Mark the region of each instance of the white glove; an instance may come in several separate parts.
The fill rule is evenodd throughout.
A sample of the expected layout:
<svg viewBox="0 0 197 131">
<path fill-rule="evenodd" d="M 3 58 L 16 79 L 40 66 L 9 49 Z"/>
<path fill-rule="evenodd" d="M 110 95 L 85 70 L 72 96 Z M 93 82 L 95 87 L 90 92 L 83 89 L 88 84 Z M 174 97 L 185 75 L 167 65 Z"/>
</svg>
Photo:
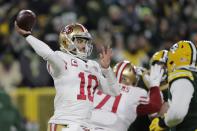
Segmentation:
<svg viewBox="0 0 197 131">
<path fill-rule="evenodd" d="M 155 64 L 154 66 L 151 66 L 150 75 L 146 74 L 144 77 L 145 81 L 146 80 L 148 87 L 149 88 L 156 86 L 160 86 L 160 84 L 164 71 L 160 65 Z"/>
</svg>

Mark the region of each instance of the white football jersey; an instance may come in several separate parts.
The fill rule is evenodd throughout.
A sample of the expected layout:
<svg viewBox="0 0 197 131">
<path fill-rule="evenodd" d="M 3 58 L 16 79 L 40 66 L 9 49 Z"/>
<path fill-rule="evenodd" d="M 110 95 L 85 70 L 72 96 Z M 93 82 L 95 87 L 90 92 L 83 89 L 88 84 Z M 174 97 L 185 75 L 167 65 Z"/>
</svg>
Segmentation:
<svg viewBox="0 0 197 131">
<path fill-rule="evenodd" d="M 99 79 L 98 79 L 97 75 L 101 75 L 101 71 L 97 62 L 89 60 L 87 62 L 68 54 L 58 51 L 56 51 L 56 55 L 60 57 L 63 60 L 65 65 L 63 66 L 64 70 L 61 74 L 61 75 L 57 77 L 56 78 L 54 74 L 55 72 L 54 70 L 49 63 L 48 63 L 47 67 L 49 72 L 53 78 L 54 79 L 54 83 L 56 90 L 56 94 L 54 102 L 54 105 L 55 111 L 53 116 L 48 123 L 65 124 L 72 122 L 77 122 L 82 123 L 86 122 L 86 120 L 90 118 L 90 114 L 93 107 L 93 94 L 99 83 Z"/>
<path fill-rule="evenodd" d="M 49 123 L 58 124 L 67 124 L 72 123 L 86 124 L 89 119 L 90 119 L 91 111 L 93 107 L 93 96 L 95 89 L 99 86 L 105 93 L 110 94 L 115 96 L 119 94 L 120 92 L 117 81 L 111 68 L 105 69 L 101 69 L 96 61 L 89 60 L 85 61 L 78 58 L 70 54 L 59 51 L 54 52 L 48 45 L 31 35 L 25 37 L 27 41 L 39 56 L 40 56 L 49 63 L 47 65 L 48 71 L 53 78 L 56 90 L 56 94 L 54 102 L 54 107 L 55 109 L 53 117 L 50 119 Z"/>
<path fill-rule="evenodd" d="M 148 94 L 145 90 L 138 87 L 128 87 L 121 85 L 121 93 L 120 95 L 115 97 L 108 95 L 104 94 L 99 90 L 96 91 L 94 97 L 94 109 L 92 113 L 91 121 L 93 125 L 97 128 L 104 128 L 104 130 L 109 131 L 127 131 L 131 123 L 133 123 L 137 116 L 136 109 L 139 104 L 141 104 L 141 100 L 145 98 L 147 98 Z"/>
</svg>

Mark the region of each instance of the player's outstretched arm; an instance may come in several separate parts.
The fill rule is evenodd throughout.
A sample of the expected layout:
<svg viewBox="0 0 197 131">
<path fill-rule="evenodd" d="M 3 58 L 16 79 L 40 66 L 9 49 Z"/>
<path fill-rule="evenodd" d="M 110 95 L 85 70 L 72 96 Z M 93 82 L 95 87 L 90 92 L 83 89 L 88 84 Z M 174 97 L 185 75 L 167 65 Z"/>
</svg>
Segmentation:
<svg viewBox="0 0 197 131">
<path fill-rule="evenodd" d="M 30 45 L 35 51 L 39 56 L 43 57 L 43 59 L 47 60 L 47 59 L 49 55 L 54 53 L 52 49 L 50 49 L 50 47 L 46 44 L 33 36 L 32 36 L 30 31 L 26 31 L 22 29 L 19 27 L 18 26 L 15 21 L 15 28 L 18 33 L 26 38 L 27 41 Z"/>
<path fill-rule="evenodd" d="M 56 72 L 56 74 L 60 74 L 62 68 L 60 67 L 63 66 L 64 66 L 64 62 L 59 58 L 58 57 L 54 51 L 46 44 L 40 40 L 36 38 L 32 35 L 31 36 L 31 31 L 26 31 L 17 26 L 16 21 L 15 23 L 15 28 L 16 32 L 25 37 L 26 40 L 39 56 L 41 56 L 44 60 L 48 61 L 55 70 Z"/>
<path fill-rule="evenodd" d="M 153 66 L 151 66 L 150 75 L 145 75 L 145 78 L 147 82 L 148 86 L 148 87 L 150 90 L 149 96 L 149 100 L 147 104 L 141 104 L 137 107 L 137 111 L 138 115 L 140 115 L 151 114 L 159 111 L 162 105 L 162 101 L 159 88 L 162 76 L 164 71 L 163 70 L 161 66 L 156 64 Z"/>
<path fill-rule="evenodd" d="M 152 87 L 149 92 L 149 96 L 147 93 L 147 96 L 145 95 L 140 98 L 140 103 L 137 107 L 137 113 L 139 116 L 144 115 L 146 115 L 158 112 L 161 108 L 162 104 L 162 101 L 159 88 L 157 87 Z"/>
<path fill-rule="evenodd" d="M 108 94 L 112 96 L 116 96 L 120 94 L 120 88 L 117 80 L 116 79 L 114 74 L 110 66 L 108 69 L 101 69 L 103 74 L 101 75 L 100 76 L 100 80 L 101 90 L 106 94 Z"/>
<path fill-rule="evenodd" d="M 104 93 L 114 96 L 116 96 L 120 94 L 120 90 L 118 82 L 116 79 L 116 78 L 110 66 L 111 59 L 112 55 L 112 49 L 110 48 L 104 49 L 104 48 L 103 46 L 102 51 L 100 54 L 100 62 L 101 70 L 103 75 L 101 75 L 100 80 L 101 88 Z"/>
</svg>

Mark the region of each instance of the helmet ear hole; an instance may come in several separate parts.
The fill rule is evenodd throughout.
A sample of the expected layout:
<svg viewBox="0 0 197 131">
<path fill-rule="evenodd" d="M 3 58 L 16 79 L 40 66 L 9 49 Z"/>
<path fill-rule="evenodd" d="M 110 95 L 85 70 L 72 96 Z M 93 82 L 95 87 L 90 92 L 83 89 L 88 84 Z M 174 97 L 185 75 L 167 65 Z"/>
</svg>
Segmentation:
<svg viewBox="0 0 197 131">
<path fill-rule="evenodd" d="M 170 64 L 171 65 L 175 62 L 173 61 L 171 61 Z"/>
<path fill-rule="evenodd" d="M 72 37 L 71 40 L 74 41 L 76 37 Z"/>
<path fill-rule="evenodd" d="M 136 86 L 137 82 L 133 82 L 132 85 Z"/>
</svg>

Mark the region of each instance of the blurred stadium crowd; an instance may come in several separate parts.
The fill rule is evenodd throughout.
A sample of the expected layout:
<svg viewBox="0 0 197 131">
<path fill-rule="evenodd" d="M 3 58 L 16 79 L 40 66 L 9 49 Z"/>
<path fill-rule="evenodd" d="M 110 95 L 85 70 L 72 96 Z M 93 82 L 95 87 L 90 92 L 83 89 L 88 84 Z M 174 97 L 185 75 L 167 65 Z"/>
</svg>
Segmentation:
<svg viewBox="0 0 197 131">
<path fill-rule="evenodd" d="M 148 66 L 149 59 L 155 51 L 162 49 L 168 49 L 175 42 L 184 39 L 189 39 L 196 43 L 197 41 L 197 7 L 197 0 L 136 0 L 40 0 L 0 0 L 0 38 L 1 42 L 0 47 L 0 84 L 8 91 L 14 89 L 15 87 L 26 86 L 32 87 L 39 86 L 52 86 L 53 84 L 51 79 L 46 70 L 46 63 L 38 56 L 32 50 L 27 44 L 24 39 L 17 34 L 13 29 L 16 15 L 21 9 L 32 9 L 37 15 L 37 22 L 33 32 L 39 38 L 47 43 L 52 49 L 57 50 L 58 48 L 58 34 L 61 27 L 72 22 L 78 22 L 83 24 L 91 33 L 94 39 L 93 43 L 96 48 L 91 57 L 96 58 L 101 44 L 112 46 L 115 54 L 113 58 L 114 63 L 124 59 L 131 60 L 136 66 Z"/>
</svg>

